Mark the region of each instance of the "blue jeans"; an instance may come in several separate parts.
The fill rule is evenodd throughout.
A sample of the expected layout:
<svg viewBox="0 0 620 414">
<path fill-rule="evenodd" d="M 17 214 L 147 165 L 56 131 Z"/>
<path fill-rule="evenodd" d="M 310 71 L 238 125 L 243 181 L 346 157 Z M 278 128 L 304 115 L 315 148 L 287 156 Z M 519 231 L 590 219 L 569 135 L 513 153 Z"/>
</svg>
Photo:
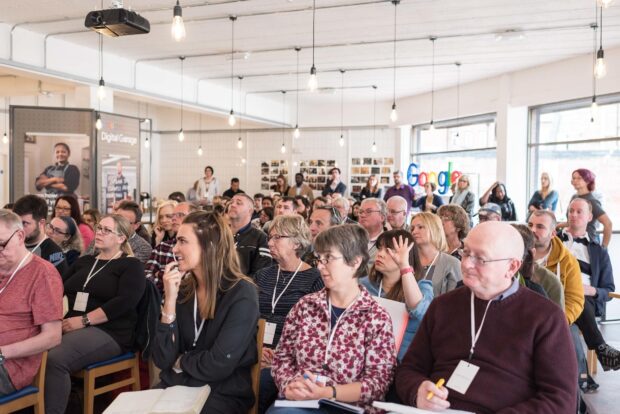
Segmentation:
<svg viewBox="0 0 620 414">
<path fill-rule="evenodd" d="M 260 375 L 258 414 L 265 414 L 267 410 L 274 402 L 278 397 L 278 390 L 272 377 L 270 368 L 262 368 Z"/>
</svg>

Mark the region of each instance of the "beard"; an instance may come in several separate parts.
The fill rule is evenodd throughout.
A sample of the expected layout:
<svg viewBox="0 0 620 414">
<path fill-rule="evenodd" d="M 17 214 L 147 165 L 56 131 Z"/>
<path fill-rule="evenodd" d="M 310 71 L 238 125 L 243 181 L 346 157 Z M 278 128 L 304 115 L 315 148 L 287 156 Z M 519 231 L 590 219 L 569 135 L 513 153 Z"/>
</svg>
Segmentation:
<svg viewBox="0 0 620 414">
<path fill-rule="evenodd" d="M 37 227 L 34 231 L 30 233 L 30 235 L 26 237 L 24 241 L 26 245 L 30 245 L 35 243 L 39 238 L 41 234 L 41 231 L 39 227 L 37 225 Z"/>
</svg>

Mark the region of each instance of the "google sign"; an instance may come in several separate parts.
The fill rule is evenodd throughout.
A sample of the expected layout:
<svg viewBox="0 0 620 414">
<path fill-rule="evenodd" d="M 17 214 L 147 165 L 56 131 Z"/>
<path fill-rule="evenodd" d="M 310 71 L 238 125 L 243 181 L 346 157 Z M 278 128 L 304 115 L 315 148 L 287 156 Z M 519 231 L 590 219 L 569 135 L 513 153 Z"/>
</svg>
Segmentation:
<svg viewBox="0 0 620 414">
<path fill-rule="evenodd" d="M 458 179 L 463 173 L 459 171 L 453 171 L 452 162 L 448 162 L 448 169 L 440 172 L 431 171 L 427 172 L 420 171 L 419 165 L 415 163 L 410 164 L 407 171 L 407 180 L 410 185 L 414 187 L 418 185 L 423 186 L 428 182 L 432 182 L 437 185 L 439 194 L 443 195 L 447 193 L 453 183 L 456 183 Z"/>
</svg>

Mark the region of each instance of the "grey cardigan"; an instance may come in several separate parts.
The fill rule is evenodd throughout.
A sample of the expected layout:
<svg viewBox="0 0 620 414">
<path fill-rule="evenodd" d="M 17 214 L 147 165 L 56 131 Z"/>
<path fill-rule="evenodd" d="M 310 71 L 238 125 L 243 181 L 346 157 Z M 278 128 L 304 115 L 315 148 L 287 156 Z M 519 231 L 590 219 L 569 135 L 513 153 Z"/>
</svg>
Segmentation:
<svg viewBox="0 0 620 414">
<path fill-rule="evenodd" d="M 439 256 L 435 262 L 432 276 L 432 280 L 434 296 L 435 297 L 455 289 L 458 282 L 462 280 L 460 265 L 460 261 L 454 257 L 444 252 L 440 252 Z"/>
</svg>

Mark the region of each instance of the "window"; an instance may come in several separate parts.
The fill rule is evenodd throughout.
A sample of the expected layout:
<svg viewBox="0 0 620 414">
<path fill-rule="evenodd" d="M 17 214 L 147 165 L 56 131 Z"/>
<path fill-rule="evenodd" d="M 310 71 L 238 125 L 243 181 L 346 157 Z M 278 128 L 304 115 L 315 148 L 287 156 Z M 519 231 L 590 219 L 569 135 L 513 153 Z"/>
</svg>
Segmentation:
<svg viewBox="0 0 620 414">
<path fill-rule="evenodd" d="M 562 221 L 566 216 L 566 210 L 571 196 L 576 192 L 570 183 L 572 171 L 579 168 L 588 168 L 597 175 L 595 196 L 600 197 L 604 209 L 613 222 L 620 222 L 620 194 L 615 190 L 620 170 L 620 95 L 598 97 L 599 107 L 597 113 L 593 114 L 590 107 L 591 99 L 586 99 L 565 103 L 546 105 L 531 110 L 530 158 L 529 197 L 540 187 L 539 177 L 542 172 L 547 172 L 552 176 L 554 190 L 558 191 L 560 197 L 556 214 Z"/>
<path fill-rule="evenodd" d="M 419 165 L 421 171 L 431 171 L 440 172 L 448 169 L 448 163 L 452 162 L 452 171 L 457 170 L 470 176 L 471 189 L 479 196 L 496 180 L 496 150 L 495 115 L 491 114 L 435 123 L 435 131 L 430 131 L 429 124 L 416 126 L 412 130 L 411 161 Z"/>
</svg>

